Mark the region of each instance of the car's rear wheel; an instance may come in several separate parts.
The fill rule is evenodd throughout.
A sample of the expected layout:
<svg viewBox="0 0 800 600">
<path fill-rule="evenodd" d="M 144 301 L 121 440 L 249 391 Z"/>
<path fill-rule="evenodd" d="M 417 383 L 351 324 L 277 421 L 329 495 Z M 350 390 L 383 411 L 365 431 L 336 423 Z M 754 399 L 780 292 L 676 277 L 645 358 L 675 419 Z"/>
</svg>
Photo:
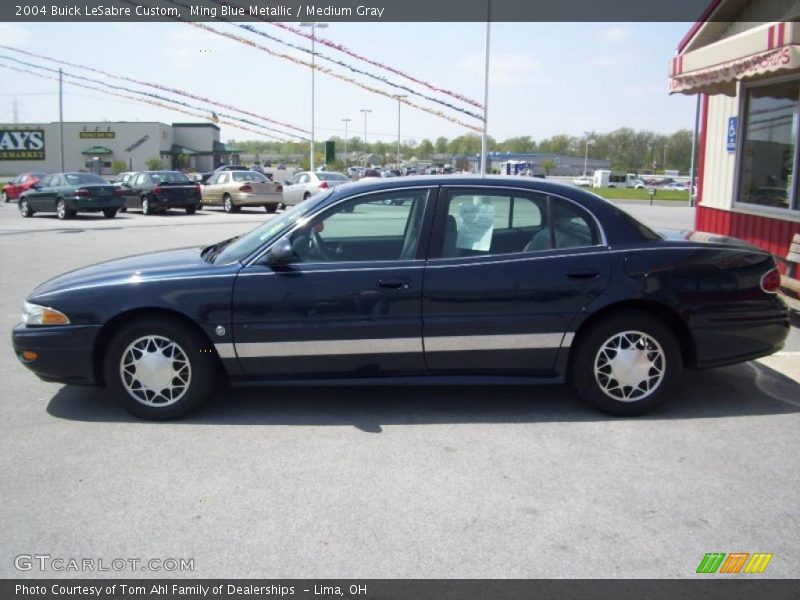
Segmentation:
<svg viewBox="0 0 800 600">
<path fill-rule="evenodd" d="M 67 205 L 64 199 L 58 198 L 56 205 L 56 213 L 58 218 L 62 220 L 68 219 L 72 217 L 76 214 L 74 210 L 70 209 Z"/>
<path fill-rule="evenodd" d="M 278 204 L 268 204 L 264 206 L 266 212 L 271 213 L 275 213 L 278 209 Z"/>
<path fill-rule="evenodd" d="M 184 209 L 186 210 L 186 214 L 190 215 L 195 214 L 197 210 L 197 206 L 191 206 Z"/>
<path fill-rule="evenodd" d="M 104 209 L 103 212 L 105 218 L 114 218 L 116 215 L 118 211 L 119 210 L 115 208 L 111 208 L 109 209 Z"/>
<path fill-rule="evenodd" d="M 141 418 L 158 420 L 174 418 L 187 414 L 201 405 L 211 393 L 215 377 L 215 364 L 207 342 L 200 334 L 177 322 L 163 318 L 146 318 L 124 325 L 110 342 L 104 367 L 105 382 L 122 406 L 131 413 Z"/>
<path fill-rule="evenodd" d="M 128 209 L 127 210 L 127 206 L 124 206 L 119 209 L 119 212 L 124 213 L 126 213 Z"/>
<path fill-rule="evenodd" d="M 614 315 L 597 323 L 577 338 L 574 359 L 571 364 L 570 379 L 580 396 L 605 412 L 615 415 L 631 415 L 642 414 L 653 409 L 667 398 L 677 383 L 682 369 L 681 349 L 676 337 L 665 323 L 646 313 L 635 312 Z"/>
<path fill-rule="evenodd" d="M 34 215 L 34 211 L 30 207 L 26 199 L 20 199 L 19 204 L 19 209 L 22 217 L 28 218 Z"/>
<path fill-rule="evenodd" d="M 144 197 L 141 200 L 141 205 L 142 213 L 145 215 L 149 215 L 153 213 L 153 210 L 150 204 L 150 202 L 148 198 Z"/>
</svg>

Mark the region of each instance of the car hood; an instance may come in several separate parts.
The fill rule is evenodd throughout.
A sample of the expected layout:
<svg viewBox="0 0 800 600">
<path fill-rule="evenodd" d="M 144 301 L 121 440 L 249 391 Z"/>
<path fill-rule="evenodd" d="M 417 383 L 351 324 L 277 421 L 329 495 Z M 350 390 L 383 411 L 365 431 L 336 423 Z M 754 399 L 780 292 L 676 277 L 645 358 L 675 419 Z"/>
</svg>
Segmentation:
<svg viewBox="0 0 800 600">
<path fill-rule="evenodd" d="M 204 273 L 216 267 L 206 262 L 201 256 L 202 248 L 194 247 L 139 255 L 113 260 L 85 267 L 60 275 L 38 286 L 28 298 L 33 299 L 75 289 L 124 284 L 136 284 L 152 280 L 190 275 L 197 272 Z"/>
<path fill-rule="evenodd" d="M 756 246 L 738 238 L 701 231 L 660 228 L 654 230 L 670 242 L 676 242 L 697 243 L 732 246 L 760 252 L 767 252 Z"/>
</svg>

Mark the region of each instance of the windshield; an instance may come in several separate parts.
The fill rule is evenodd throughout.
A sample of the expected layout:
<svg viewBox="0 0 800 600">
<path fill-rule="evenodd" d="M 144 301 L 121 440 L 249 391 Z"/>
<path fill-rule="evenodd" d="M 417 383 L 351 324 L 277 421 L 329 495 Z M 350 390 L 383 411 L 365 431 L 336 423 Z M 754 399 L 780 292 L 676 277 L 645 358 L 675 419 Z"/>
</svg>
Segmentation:
<svg viewBox="0 0 800 600">
<path fill-rule="evenodd" d="M 150 175 L 151 180 L 156 183 L 160 182 L 173 183 L 185 183 L 191 181 L 183 173 L 170 171 L 166 171 L 164 172 L 155 172 Z"/>
<path fill-rule="evenodd" d="M 317 175 L 318 179 L 325 181 L 349 181 L 349 179 L 343 175 L 338 173 L 328 172 L 318 172 Z"/>
<path fill-rule="evenodd" d="M 253 171 L 233 171 L 233 180 L 236 182 L 252 181 L 257 182 L 266 182 L 267 180 L 265 176 L 257 172 Z"/>
<path fill-rule="evenodd" d="M 63 175 L 68 185 L 97 184 L 107 184 L 108 182 L 100 176 L 92 174 L 84 174 L 68 173 Z"/>
<path fill-rule="evenodd" d="M 213 261 L 219 264 L 223 264 L 241 260 L 248 256 L 277 234 L 289 227 L 309 213 L 333 192 L 318 194 L 298 204 L 277 217 L 269 220 L 259 227 L 238 238 L 233 238 Z"/>
</svg>

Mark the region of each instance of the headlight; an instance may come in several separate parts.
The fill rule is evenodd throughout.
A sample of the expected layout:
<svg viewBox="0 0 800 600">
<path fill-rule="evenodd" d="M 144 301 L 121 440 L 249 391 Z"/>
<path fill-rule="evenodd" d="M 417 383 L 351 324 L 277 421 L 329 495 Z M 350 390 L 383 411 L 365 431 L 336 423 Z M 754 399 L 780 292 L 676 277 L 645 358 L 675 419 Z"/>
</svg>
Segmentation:
<svg viewBox="0 0 800 600">
<path fill-rule="evenodd" d="M 70 324 L 69 318 L 59 311 L 52 308 L 25 302 L 23 306 L 22 319 L 23 323 L 30 325 L 65 325 Z"/>
</svg>

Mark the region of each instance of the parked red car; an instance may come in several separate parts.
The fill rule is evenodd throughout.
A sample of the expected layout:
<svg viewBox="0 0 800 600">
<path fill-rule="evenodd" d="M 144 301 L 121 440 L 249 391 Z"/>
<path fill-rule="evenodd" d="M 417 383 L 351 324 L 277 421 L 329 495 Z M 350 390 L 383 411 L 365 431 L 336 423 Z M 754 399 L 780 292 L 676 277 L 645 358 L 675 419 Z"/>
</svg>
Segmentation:
<svg viewBox="0 0 800 600">
<path fill-rule="evenodd" d="M 46 175 L 45 173 L 22 173 L 4 185 L 2 189 L 2 198 L 3 202 L 8 202 L 11 200 L 18 199 L 22 193 L 30 189 Z"/>
</svg>

